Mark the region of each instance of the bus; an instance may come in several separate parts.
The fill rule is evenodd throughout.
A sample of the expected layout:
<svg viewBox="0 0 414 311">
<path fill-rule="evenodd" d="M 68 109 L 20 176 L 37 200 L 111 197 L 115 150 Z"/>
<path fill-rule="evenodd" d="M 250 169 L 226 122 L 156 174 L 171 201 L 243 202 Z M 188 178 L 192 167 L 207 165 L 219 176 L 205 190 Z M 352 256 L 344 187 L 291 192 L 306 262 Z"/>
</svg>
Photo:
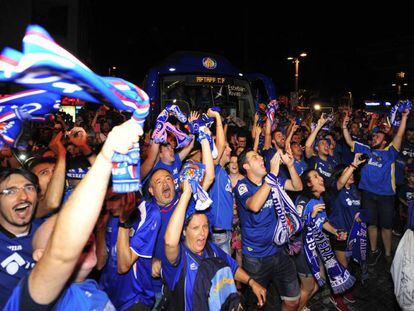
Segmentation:
<svg viewBox="0 0 414 311">
<path fill-rule="evenodd" d="M 268 102 L 276 97 L 273 83 L 270 78 L 260 74 L 245 74 L 232 64 L 224 57 L 208 53 L 198 52 L 176 52 L 149 70 L 144 81 L 144 89 L 150 97 L 151 105 L 151 120 L 155 119 L 160 112 L 169 104 L 176 104 L 188 115 L 190 111 L 205 111 L 212 106 L 219 106 L 223 117 L 233 115 L 249 123 L 256 110 L 259 101 Z"/>
</svg>

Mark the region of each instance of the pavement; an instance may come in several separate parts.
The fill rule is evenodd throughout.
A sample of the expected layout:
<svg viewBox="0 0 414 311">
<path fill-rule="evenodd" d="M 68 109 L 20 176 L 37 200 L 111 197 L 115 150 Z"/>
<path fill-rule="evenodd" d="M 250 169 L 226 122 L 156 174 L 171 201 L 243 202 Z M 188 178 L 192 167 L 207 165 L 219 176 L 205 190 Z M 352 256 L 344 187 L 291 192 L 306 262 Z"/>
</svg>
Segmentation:
<svg viewBox="0 0 414 311">
<path fill-rule="evenodd" d="M 382 256 L 376 266 L 368 268 L 369 278 L 363 285 L 361 282 L 360 273 L 360 269 L 358 265 L 351 263 L 349 268 L 351 272 L 357 279 L 357 280 L 352 292 L 356 302 L 352 304 L 347 302 L 345 303 L 350 311 L 399 311 L 400 309 L 394 295 L 393 283 L 391 278 L 391 274 L 387 271 L 384 256 Z M 329 301 L 330 293 L 327 285 L 318 291 L 308 304 L 308 307 L 313 311 L 329 311 L 337 310 L 333 304 Z M 270 311 L 281 310 L 279 300 L 274 298 L 278 296 L 276 289 L 271 285 L 268 291 L 266 306 L 260 310 Z M 393 237 L 393 248 L 394 252 L 398 245 L 400 238 Z"/>
</svg>

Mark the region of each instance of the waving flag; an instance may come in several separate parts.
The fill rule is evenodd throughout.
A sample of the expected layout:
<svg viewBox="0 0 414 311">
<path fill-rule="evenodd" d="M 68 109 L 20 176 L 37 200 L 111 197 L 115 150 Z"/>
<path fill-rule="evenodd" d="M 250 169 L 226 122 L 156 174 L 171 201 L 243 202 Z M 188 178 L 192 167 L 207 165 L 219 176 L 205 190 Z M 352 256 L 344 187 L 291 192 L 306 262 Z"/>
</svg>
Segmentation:
<svg viewBox="0 0 414 311">
<path fill-rule="evenodd" d="M 44 121 L 49 114 L 58 110 L 60 105 L 60 96 L 43 90 L 32 90 L 17 93 L 0 98 L 0 138 L 4 141 L 0 144 L 3 145 L 4 142 L 14 147 L 18 147 L 18 138 L 20 137 L 22 128 L 22 121 L 26 120 L 35 121 Z"/>
<path fill-rule="evenodd" d="M 74 56 L 56 43 L 44 28 L 36 25 L 29 25 L 23 40 L 23 53 L 10 48 L 5 48 L 0 56 L 0 81 L 17 83 L 29 88 L 45 90 L 58 95 L 81 99 L 86 101 L 100 103 L 105 102 L 120 110 L 125 110 L 133 113 L 133 119 L 142 127 L 149 110 L 149 99 L 146 93 L 133 84 L 120 78 L 108 77 L 102 77 L 96 74 Z M 136 191 L 140 189 L 139 172 L 139 147 L 135 146 L 127 155 L 115 154 L 113 159 L 114 165 L 113 173 L 114 191 L 119 192 L 125 192 Z"/>
</svg>

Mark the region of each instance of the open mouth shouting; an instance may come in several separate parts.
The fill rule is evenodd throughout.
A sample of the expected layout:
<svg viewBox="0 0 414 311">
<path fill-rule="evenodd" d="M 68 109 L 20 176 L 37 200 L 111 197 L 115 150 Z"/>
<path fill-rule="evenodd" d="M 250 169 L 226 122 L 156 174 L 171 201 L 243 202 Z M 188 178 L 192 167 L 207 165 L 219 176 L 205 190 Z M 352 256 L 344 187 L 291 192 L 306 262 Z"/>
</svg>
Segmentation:
<svg viewBox="0 0 414 311">
<path fill-rule="evenodd" d="M 18 204 L 13 207 L 13 211 L 15 215 L 16 215 L 18 220 L 28 220 L 31 218 L 32 214 L 32 205 L 30 202 L 26 201 Z"/>
</svg>

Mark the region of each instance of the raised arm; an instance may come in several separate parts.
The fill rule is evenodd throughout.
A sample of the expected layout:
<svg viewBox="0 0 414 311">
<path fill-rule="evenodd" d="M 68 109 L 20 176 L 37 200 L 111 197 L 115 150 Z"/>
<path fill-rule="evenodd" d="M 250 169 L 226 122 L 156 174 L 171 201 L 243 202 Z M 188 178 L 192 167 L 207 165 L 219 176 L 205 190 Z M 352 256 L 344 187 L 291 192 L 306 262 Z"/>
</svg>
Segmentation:
<svg viewBox="0 0 414 311">
<path fill-rule="evenodd" d="M 359 159 L 362 154 L 363 153 L 356 153 L 353 161 L 347 168 L 345 168 L 343 172 L 339 178 L 336 184 L 337 188 L 337 190 L 341 190 L 346 184 L 349 179 L 352 175 L 355 170 L 357 169 L 360 164 L 366 161 L 367 160 L 359 160 Z"/>
<path fill-rule="evenodd" d="M 292 137 L 299 127 L 300 126 L 295 123 L 296 124 L 292 125 L 291 130 L 287 136 L 285 143 L 286 148 L 285 146 L 287 152 L 290 153 L 291 153 L 291 149 L 290 145 Z"/>
<path fill-rule="evenodd" d="M 79 127 L 75 127 L 70 131 L 69 136 L 69 138 L 70 142 L 71 142 L 79 148 L 82 153 L 88 160 L 91 165 L 93 164 L 96 158 L 96 155 L 88 144 L 87 135 L 86 131 L 83 128 Z"/>
<path fill-rule="evenodd" d="M 254 115 L 252 128 L 251 131 L 251 135 L 253 140 L 255 139 L 256 135 L 256 130 L 255 130 L 257 125 L 258 125 L 259 116 L 257 112 Z"/>
<path fill-rule="evenodd" d="M 310 158 L 315 155 L 314 154 L 313 145 L 315 140 L 318 133 L 322 128 L 327 121 L 327 120 L 324 116 L 324 114 L 322 114 L 315 128 L 311 133 L 306 141 L 305 146 L 305 154 L 306 158 Z"/>
<path fill-rule="evenodd" d="M 57 160 L 55 166 L 53 174 L 50 181 L 43 199 L 39 202 L 35 218 L 43 217 L 49 214 L 60 207 L 64 191 L 65 180 L 66 162 L 66 150 L 61 140 L 63 134 L 64 133 L 60 132 L 53 138 L 49 146 L 52 151 L 54 151 L 57 156 Z"/>
<path fill-rule="evenodd" d="M 271 123 L 269 119 L 267 119 L 265 125 L 265 137 L 264 146 L 264 150 L 266 150 L 272 147 L 271 129 Z"/>
<path fill-rule="evenodd" d="M 400 150 L 403 138 L 403 137 L 406 127 L 409 111 L 407 108 L 402 114 L 401 122 L 396 135 L 395 135 L 393 139 L 393 143 L 394 147 L 398 150 Z"/>
<path fill-rule="evenodd" d="M 107 225 L 109 218 L 109 212 L 105 212 L 105 214 L 101 215 L 98 220 L 96 227 L 96 251 L 97 263 L 95 268 L 99 271 L 103 269 L 106 264 L 108 256 L 108 252 L 106 242 L 106 231 Z"/>
<path fill-rule="evenodd" d="M 156 162 L 158 158 L 160 145 L 157 143 L 153 142 L 149 148 L 147 157 L 143 163 L 141 164 L 140 171 L 140 176 L 142 180 L 150 173 Z"/>
<path fill-rule="evenodd" d="M 285 154 L 281 154 L 281 158 L 284 164 L 287 166 L 291 179 L 286 180 L 285 187 L 286 190 L 293 191 L 302 191 L 303 187 L 303 185 L 300 177 L 294 165 L 294 159 L 292 155 L 293 154 L 286 153 Z"/>
<path fill-rule="evenodd" d="M 271 190 L 271 187 L 265 182 L 264 181 L 262 185 L 258 190 L 258 191 L 249 198 L 246 200 L 246 204 L 249 209 L 250 210 L 254 212 L 258 212 L 261 210 L 265 203 Z M 277 176 L 278 175 L 281 158 L 280 157 L 280 151 L 277 151 L 271 160 L 270 164 L 271 170 L 269 171 Z"/>
<path fill-rule="evenodd" d="M 204 178 L 202 184 L 202 188 L 207 191 L 211 185 L 214 181 L 215 175 L 214 162 L 212 157 L 212 153 L 210 147 L 210 145 L 207 139 L 203 139 L 200 144 L 201 144 L 202 156 L 202 160 L 206 170 Z"/>
<path fill-rule="evenodd" d="M 30 295 L 35 302 L 41 304 L 49 304 L 57 298 L 72 274 L 80 255 L 92 232 L 99 215 L 107 188 L 109 178 L 111 174 L 112 164 L 111 159 L 115 151 L 125 154 L 132 145 L 138 141 L 138 135 L 142 135 L 142 130 L 135 122 L 131 120 L 112 130 L 95 162 L 85 177 L 75 189 L 59 213 L 53 233 L 44 254 L 31 272 L 28 283 Z"/>
<path fill-rule="evenodd" d="M 116 247 L 117 253 L 117 269 L 118 273 L 122 274 L 128 272 L 133 264 L 138 260 L 138 256 L 135 252 L 131 250 L 130 245 L 130 228 L 126 227 L 119 227 L 118 230 L 117 243 Z M 129 213 L 135 206 L 135 199 L 133 195 L 128 194 L 128 195 L 123 196 L 121 205 L 122 203 L 121 212 L 119 218 L 119 222 L 123 223 L 127 222 Z M 144 200 L 141 204 L 147 204 Z"/>
<path fill-rule="evenodd" d="M 193 135 L 191 135 L 192 137 L 192 141 L 185 147 L 179 152 L 179 156 L 181 161 L 183 161 L 191 151 L 193 149 L 194 145 L 194 143 L 195 139 Z"/>
<path fill-rule="evenodd" d="M 189 185 L 188 181 L 183 181 L 183 191 L 181 195 L 180 199 L 168 223 L 165 234 L 164 238 L 165 244 L 165 252 L 167 260 L 172 264 L 175 264 L 180 250 L 180 245 L 179 247 L 180 240 L 185 218 L 186 210 L 192 194 L 190 185 Z"/>
<path fill-rule="evenodd" d="M 256 152 L 258 152 L 258 150 L 260 138 L 261 133 L 262 129 L 260 126 L 261 125 L 256 125 L 252 130 L 252 132 L 256 133 L 254 135 L 254 141 L 253 150 Z"/>
<path fill-rule="evenodd" d="M 346 114 L 343 121 L 342 125 L 343 135 L 346 142 L 351 149 L 352 150 L 354 150 L 355 142 L 353 141 L 351 136 L 349 132 L 347 127 L 349 122 L 349 116 L 350 115 Z"/>
<path fill-rule="evenodd" d="M 226 139 L 224 131 L 220 113 L 211 109 L 208 109 L 207 114 L 209 117 L 213 117 L 215 118 L 216 126 L 216 146 L 218 153 L 218 155 L 214 162 L 216 164 L 218 164 L 223 153 L 226 147 Z"/>
</svg>

